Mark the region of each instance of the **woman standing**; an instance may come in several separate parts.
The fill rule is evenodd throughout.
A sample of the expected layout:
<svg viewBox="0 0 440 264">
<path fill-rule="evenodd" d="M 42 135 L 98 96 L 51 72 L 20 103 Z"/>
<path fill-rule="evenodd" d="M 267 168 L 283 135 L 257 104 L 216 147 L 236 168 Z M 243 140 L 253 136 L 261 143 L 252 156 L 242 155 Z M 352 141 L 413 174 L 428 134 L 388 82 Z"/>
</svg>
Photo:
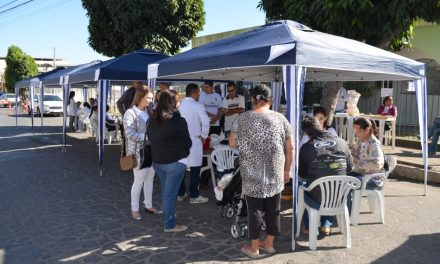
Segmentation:
<svg viewBox="0 0 440 264">
<path fill-rule="evenodd" d="M 71 91 L 69 95 L 68 113 L 69 117 L 69 130 L 72 132 L 76 131 L 77 128 L 78 130 L 77 117 L 77 107 L 76 103 L 74 99 L 75 95 L 75 91 Z M 77 124 L 74 124 L 75 123 Z"/>
<path fill-rule="evenodd" d="M 146 125 L 149 118 L 148 109 L 148 105 L 153 99 L 153 94 L 149 88 L 145 88 L 136 90 L 131 108 L 125 112 L 123 120 L 125 135 L 127 141 L 126 150 L 127 155 L 135 154 L 138 164 L 136 168 L 133 168 L 134 180 L 131 190 L 131 207 L 133 219 L 140 220 L 141 218 L 139 211 L 139 202 L 140 194 L 143 187 L 144 193 L 144 206 L 146 213 L 158 214 L 162 212 L 153 207 L 152 203 L 152 199 L 154 176 L 155 173 L 153 167 L 140 169 L 140 149 L 143 142 L 146 129 Z"/>
<path fill-rule="evenodd" d="M 162 199 L 164 214 L 164 232 L 181 232 L 186 230 L 187 226 L 176 224 L 175 215 L 175 210 L 178 190 L 184 175 L 187 161 L 186 160 L 189 154 L 192 143 L 190 138 L 186 121 L 182 118 L 177 110 L 177 100 L 176 95 L 167 90 L 162 91 L 156 108 L 151 121 L 148 125 L 147 130 L 151 145 L 153 167 L 160 178 L 162 190 Z"/>
<path fill-rule="evenodd" d="M 258 257 L 260 248 L 270 253 L 276 252 L 273 246 L 274 238 L 280 234 L 280 195 L 285 185 L 290 179 L 291 167 L 293 156 L 293 148 L 290 124 L 282 114 L 270 110 L 272 98 L 271 89 L 264 85 L 259 85 L 251 91 L 253 110 L 245 112 L 238 116 L 233 123 L 229 140 L 230 147 L 238 147 L 242 180 L 242 189 L 247 203 L 249 234 L 252 243 L 241 246 L 241 251 L 253 259 Z M 259 241 L 260 233 L 263 222 L 263 214 L 265 219 L 267 236 L 263 241 Z"/>
</svg>

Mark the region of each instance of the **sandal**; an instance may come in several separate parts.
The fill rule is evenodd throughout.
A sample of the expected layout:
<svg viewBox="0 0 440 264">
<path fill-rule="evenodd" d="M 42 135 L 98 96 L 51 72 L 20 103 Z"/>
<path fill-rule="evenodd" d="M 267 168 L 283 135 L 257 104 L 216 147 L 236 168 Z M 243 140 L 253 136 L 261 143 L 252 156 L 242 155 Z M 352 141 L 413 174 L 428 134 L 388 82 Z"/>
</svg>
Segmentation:
<svg viewBox="0 0 440 264">
<path fill-rule="evenodd" d="M 135 220 L 141 220 L 141 217 L 138 211 L 132 211 L 132 218 Z"/>
<path fill-rule="evenodd" d="M 276 251 L 273 247 L 271 248 L 266 248 L 264 247 L 264 243 L 263 241 L 259 241 L 259 249 L 261 249 L 271 254 L 276 252 Z"/>
<path fill-rule="evenodd" d="M 160 210 L 158 210 L 156 209 L 152 207 L 153 208 L 145 208 L 145 212 L 151 214 L 161 214 L 164 212 Z"/>
<path fill-rule="evenodd" d="M 247 244 L 245 244 L 241 247 L 241 251 L 245 254 L 251 258 L 256 259 L 254 258 L 258 258 L 260 257 L 259 252 L 252 252 L 251 250 L 251 246 Z"/>
</svg>

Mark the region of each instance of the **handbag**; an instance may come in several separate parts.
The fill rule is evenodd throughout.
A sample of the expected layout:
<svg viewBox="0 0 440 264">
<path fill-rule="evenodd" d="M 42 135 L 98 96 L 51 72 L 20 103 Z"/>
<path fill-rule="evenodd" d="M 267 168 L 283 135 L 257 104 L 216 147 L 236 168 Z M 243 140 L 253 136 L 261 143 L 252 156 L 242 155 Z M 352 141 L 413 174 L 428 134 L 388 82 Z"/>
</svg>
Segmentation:
<svg viewBox="0 0 440 264">
<path fill-rule="evenodd" d="M 136 167 L 137 165 L 137 163 L 136 156 L 132 154 L 133 155 L 125 155 L 124 157 L 125 151 L 125 140 L 124 140 L 122 145 L 121 145 L 120 164 L 121 170 L 126 171 L 130 170 Z"/>
<path fill-rule="evenodd" d="M 151 148 L 150 144 L 148 140 L 146 140 L 147 135 L 147 131 L 145 131 L 143 143 L 140 149 L 140 169 L 141 169 L 153 166 L 152 165 L 152 157 Z M 146 127 L 148 127 L 149 119 L 148 119 L 146 123 Z"/>
</svg>

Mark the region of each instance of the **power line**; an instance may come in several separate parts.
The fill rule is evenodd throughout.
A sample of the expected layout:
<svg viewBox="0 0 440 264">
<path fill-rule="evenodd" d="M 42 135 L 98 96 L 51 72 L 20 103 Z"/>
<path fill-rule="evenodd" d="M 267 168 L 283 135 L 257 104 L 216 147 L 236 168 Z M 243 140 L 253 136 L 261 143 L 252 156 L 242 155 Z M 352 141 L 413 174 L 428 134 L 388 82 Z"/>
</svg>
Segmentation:
<svg viewBox="0 0 440 264">
<path fill-rule="evenodd" d="M 13 3 L 18 1 L 19 0 L 14 0 L 4 5 L 0 6 L 0 9 L 9 5 Z"/>
<path fill-rule="evenodd" d="M 22 9 L 19 10 L 24 12 L 15 13 L 12 17 L 12 13 L 8 14 L 4 17 L 0 17 L 0 20 L 1 24 L 6 24 L 8 25 L 25 20 L 39 14 L 44 13 L 44 12 L 62 5 L 72 1 L 73 0 L 62 0 L 58 1 L 55 1 L 48 5 L 42 7 L 38 9 L 26 10 L 28 8 Z M 45 2 L 45 4 L 47 3 L 49 2 Z M 25 12 L 28 11 L 30 12 Z"/>
<path fill-rule="evenodd" d="M 7 12 L 17 8 L 21 6 L 25 5 L 35 0 L 28 0 L 28 1 L 17 5 L 5 10 L 0 12 L 0 15 Z"/>
</svg>

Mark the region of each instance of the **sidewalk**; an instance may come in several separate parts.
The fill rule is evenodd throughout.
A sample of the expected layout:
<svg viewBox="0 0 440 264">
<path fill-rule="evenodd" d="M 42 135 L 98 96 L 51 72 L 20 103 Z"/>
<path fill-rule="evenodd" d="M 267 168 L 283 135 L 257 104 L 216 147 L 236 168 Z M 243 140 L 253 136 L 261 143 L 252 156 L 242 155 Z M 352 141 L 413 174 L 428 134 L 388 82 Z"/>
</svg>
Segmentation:
<svg viewBox="0 0 440 264">
<path fill-rule="evenodd" d="M 304 263 L 436 263 L 440 257 L 440 210 L 436 209 L 440 203 L 440 187 L 428 186 L 428 196 L 423 196 L 423 184 L 392 179 L 386 185 L 386 224 L 379 224 L 379 215 L 367 213 L 366 198 L 362 204 L 359 225 L 351 227 L 352 237 L 352 249 L 343 248 L 343 239 L 337 227 L 332 229 L 332 235 L 319 240 L 317 252 L 309 251 L 307 237 L 301 236 L 297 241 L 295 253 L 291 251 L 291 224 L 292 216 L 291 203 L 284 201 L 282 205 L 281 218 L 282 235 L 275 242 L 276 254 L 263 256 L 259 261 L 252 260 L 241 253 L 239 248 L 247 239 L 233 239 L 229 231 L 233 220 L 220 217 L 219 208 L 215 203 L 212 189 L 202 189 L 201 194 L 210 198 L 207 204 L 189 204 L 188 200 L 177 204 L 178 222 L 189 226 L 188 231 L 178 234 L 163 233 L 161 216 L 142 214 L 143 219 L 139 222 L 130 218 L 130 191 L 133 175 L 119 170 L 119 144 L 106 145 L 104 155 L 104 177 L 99 177 L 98 160 L 98 147 L 84 134 L 76 133 L 68 134 L 68 148 L 66 153 L 61 153 L 60 118 L 45 117 L 46 135 L 30 134 L 29 119 L 19 119 L 19 127 L 15 128 L 15 119 L 7 115 L 7 109 L 0 109 L 0 263 L 54 263 L 58 262 L 79 263 Z M 160 207 L 160 184 L 155 178 L 153 205 Z M 409 151 L 399 150 L 407 156 Z"/>
<path fill-rule="evenodd" d="M 400 147 L 396 146 L 394 150 L 389 146 L 384 148 L 384 152 L 387 154 L 396 155 L 398 164 L 395 170 L 390 176 L 392 178 L 401 178 L 409 180 L 423 183 L 424 179 L 424 166 L 421 149 L 417 149 L 405 147 Z M 428 157 L 428 183 L 433 184 L 440 184 L 440 154 L 433 157 Z M 415 145 L 414 142 L 410 145 Z"/>
</svg>

